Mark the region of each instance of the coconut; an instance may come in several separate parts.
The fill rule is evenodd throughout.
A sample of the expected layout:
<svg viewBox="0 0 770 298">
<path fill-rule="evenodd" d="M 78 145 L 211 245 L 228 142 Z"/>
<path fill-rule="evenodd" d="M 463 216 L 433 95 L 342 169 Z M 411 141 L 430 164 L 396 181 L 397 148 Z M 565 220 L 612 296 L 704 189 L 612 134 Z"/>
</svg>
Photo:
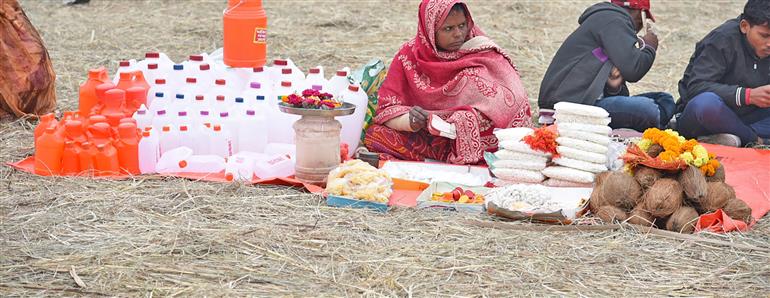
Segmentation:
<svg viewBox="0 0 770 298">
<path fill-rule="evenodd" d="M 629 211 L 635 207 L 640 201 L 643 192 L 641 187 L 632 176 L 624 172 L 613 172 L 605 178 L 602 185 L 604 198 L 608 201 L 609 205 L 617 207 L 624 211 Z"/>
<path fill-rule="evenodd" d="M 664 175 L 658 170 L 648 167 L 642 165 L 638 165 L 636 169 L 634 177 L 643 189 L 647 189 L 654 184 L 655 181 Z"/>
<path fill-rule="evenodd" d="M 611 206 L 603 206 L 598 208 L 596 215 L 605 222 L 608 223 L 615 221 L 621 222 L 626 220 L 628 217 L 626 213 L 622 210 L 616 207 Z"/>
<path fill-rule="evenodd" d="M 733 198 L 723 207 L 723 211 L 729 215 L 732 219 L 744 221 L 745 223 L 749 224 L 752 222 L 753 218 L 751 214 L 752 210 L 745 202 L 737 198 Z"/>
<path fill-rule="evenodd" d="M 602 172 L 595 175 L 595 185 L 600 186 L 598 185 L 602 185 L 606 178 L 607 177 L 614 172 L 610 171 L 604 171 L 606 172 Z"/>
<path fill-rule="evenodd" d="M 720 166 L 716 169 L 715 174 L 711 176 L 707 176 L 706 179 L 709 182 L 725 182 L 725 172 L 724 165 L 720 163 Z"/>
<path fill-rule="evenodd" d="M 635 207 L 629 215 L 628 222 L 632 224 L 640 225 L 649 227 L 655 225 L 655 218 L 648 212 L 639 206 Z"/>
<path fill-rule="evenodd" d="M 679 174 L 678 181 L 682 187 L 687 197 L 688 198 L 696 202 L 701 202 L 707 194 L 708 190 L 707 183 L 704 175 L 697 167 L 690 165 L 683 171 Z"/>
<path fill-rule="evenodd" d="M 647 149 L 646 153 L 652 157 L 655 158 L 661 153 L 664 151 L 664 148 L 658 144 L 653 144 Z"/>
<path fill-rule="evenodd" d="M 667 230 L 672 231 L 689 234 L 694 232 L 695 225 L 699 216 L 698 212 L 694 208 L 686 206 L 682 206 L 673 213 L 667 221 L 665 226 Z"/>
<path fill-rule="evenodd" d="M 701 200 L 691 199 L 695 204 L 698 210 L 701 214 L 713 212 L 725 206 L 728 202 L 736 197 L 734 189 L 729 185 L 723 182 L 709 182 L 707 185 L 707 195 Z"/>
<path fill-rule="evenodd" d="M 603 206 L 609 205 L 608 201 L 607 201 L 603 195 L 603 189 L 602 185 L 599 185 L 595 186 L 589 199 L 589 210 L 594 213 L 598 212 L 598 209 Z"/>
<path fill-rule="evenodd" d="M 649 212 L 654 217 L 666 217 L 677 211 L 683 203 L 683 191 L 681 186 L 675 179 L 663 178 L 658 180 L 647 190 L 642 199 L 643 208 Z"/>
</svg>

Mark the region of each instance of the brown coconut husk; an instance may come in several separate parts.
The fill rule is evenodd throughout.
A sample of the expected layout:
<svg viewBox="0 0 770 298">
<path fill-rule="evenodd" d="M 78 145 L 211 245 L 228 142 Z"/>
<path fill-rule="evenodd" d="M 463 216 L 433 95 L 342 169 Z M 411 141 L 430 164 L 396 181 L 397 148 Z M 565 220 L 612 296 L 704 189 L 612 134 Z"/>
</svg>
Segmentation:
<svg viewBox="0 0 770 298">
<path fill-rule="evenodd" d="M 672 214 L 683 205 L 683 191 L 681 186 L 675 179 L 663 178 L 658 180 L 647 190 L 642 199 L 643 208 L 649 212 L 653 217 L 666 217 Z"/>
<path fill-rule="evenodd" d="M 613 173 L 612 171 L 606 171 L 604 172 L 603 172 L 596 174 L 595 179 L 595 185 L 598 186 L 602 185 L 605 180 L 609 175 Z"/>
<path fill-rule="evenodd" d="M 588 206 L 589 204 L 589 210 L 593 213 L 597 213 L 600 207 L 610 205 L 603 195 L 603 189 L 602 185 L 597 185 L 599 186 L 595 186 L 589 199 Z"/>
<path fill-rule="evenodd" d="M 665 226 L 667 230 L 682 233 L 690 234 L 694 232 L 696 222 L 699 216 L 698 212 L 694 208 L 687 206 L 682 206 L 674 212 L 666 222 Z"/>
<path fill-rule="evenodd" d="M 650 213 L 639 206 L 635 207 L 630 213 L 628 217 L 628 223 L 649 227 L 655 225 L 655 219 Z"/>
<path fill-rule="evenodd" d="M 724 165 L 720 163 L 720 166 L 715 170 L 715 174 L 711 176 L 706 176 L 706 181 L 709 182 L 725 182 L 725 170 Z"/>
<path fill-rule="evenodd" d="M 691 165 L 679 174 L 678 181 L 682 187 L 687 197 L 688 198 L 694 201 L 699 202 L 703 200 L 706 197 L 708 190 L 706 179 L 702 172 L 696 167 Z"/>
<path fill-rule="evenodd" d="M 607 223 L 610 223 L 614 221 L 620 222 L 624 221 L 628 219 L 628 215 L 622 210 L 616 207 L 607 205 L 608 206 L 603 206 L 598 208 L 596 215 L 598 217 L 603 221 Z"/>
<path fill-rule="evenodd" d="M 647 149 L 646 153 L 652 157 L 652 158 L 656 158 L 658 155 L 664 151 L 664 148 L 658 144 L 653 144 Z"/>
<path fill-rule="evenodd" d="M 624 172 L 613 172 L 605 178 L 602 185 L 602 191 L 604 198 L 608 201 L 609 205 L 619 208 L 625 212 L 632 210 L 641 200 L 643 192 L 641 187 L 637 181 L 630 175 Z"/>
<path fill-rule="evenodd" d="M 745 202 L 739 199 L 733 198 L 722 208 L 724 212 L 728 214 L 732 219 L 744 221 L 745 223 L 749 224 L 754 220 L 751 214 L 752 210 Z"/>
<path fill-rule="evenodd" d="M 731 200 L 735 199 L 736 195 L 734 189 L 729 185 L 723 182 L 709 182 L 707 185 L 707 195 L 703 198 L 699 200 L 690 198 L 695 204 L 696 208 L 701 214 L 713 212 L 723 207 Z"/>
<path fill-rule="evenodd" d="M 636 180 L 644 190 L 648 189 L 651 186 L 659 179 L 664 175 L 661 171 L 648 167 L 642 165 L 638 165 L 636 169 L 634 176 Z"/>
</svg>

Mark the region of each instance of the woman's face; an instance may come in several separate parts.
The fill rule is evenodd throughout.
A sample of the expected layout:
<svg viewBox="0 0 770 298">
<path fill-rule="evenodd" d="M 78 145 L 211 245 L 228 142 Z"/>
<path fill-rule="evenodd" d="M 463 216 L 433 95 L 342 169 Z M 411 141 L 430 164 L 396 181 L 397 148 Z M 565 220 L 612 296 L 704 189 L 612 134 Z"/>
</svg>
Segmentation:
<svg viewBox="0 0 770 298">
<path fill-rule="evenodd" d="M 465 14 L 461 11 L 451 10 L 445 20 L 443 25 L 438 28 L 435 38 L 437 48 L 442 51 L 451 52 L 459 50 L 468 34 L 469 30 Z"/>
</svg>

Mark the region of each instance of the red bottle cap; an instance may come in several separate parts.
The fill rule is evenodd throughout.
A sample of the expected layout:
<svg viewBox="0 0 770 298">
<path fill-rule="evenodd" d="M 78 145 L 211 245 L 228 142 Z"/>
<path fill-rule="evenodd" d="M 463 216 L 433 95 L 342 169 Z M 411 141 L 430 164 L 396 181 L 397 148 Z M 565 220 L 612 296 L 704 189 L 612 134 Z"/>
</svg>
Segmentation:
<svg viewBox="0 0 770 298">
<path fill-rule="evenodd" d="M 186 81 L 188 83 L 197 83 L 197 79 L 195 78 L 189 77 L 191 78 L 187 78 Z"/>
<path fill-rule="evenodd" d="M 182 126 L 180 126 L 180 131 L 187 131 L 188 129 L 188 127 L 184 125 Z"/>
<path fill-rule="evenodd" d="M 166 80 L 164 79 L 156 79 L 155 82 L 155 84 L 166 84 Z"/>
<path fill-rule="evenodd" d="M 188 165 L 187 161 L 183 160 L 178 163 L 178 164 L 180 168 L 184 168 Z"/>
<path fill-rule="evenodd" d="M 159 58 L 159 53 L 157 52 L 148 52 L 145 54 L 145 58 Z"/>
<path fill-rule="evenodd" d="M 253 72 L 258 73 L 263 72 L 264 70 L 264 68 L 262 67 L 254 67 L 253 70 Z"/>
<path fill-rule="evenodd" d="M 189 58 L 189 60 L 194 61 L 203 61 L 203 57 L 200 55 L 190 55 Z"/>
<path fill-rule="evenodd" d="M 225 99 L 223 95 L 218 95 L 216 98 L 217 101 L 224 101 Z"/>
<path fill-rule="evenodd" d="M 210 70 L 210 65 L 208 64 L 203 64 L 199 66 L 199 69 L 203 71 L 208 70 Z"/>
<path fill-rule="evenodd" d="M 142 134 L 143 137 L 149 137 L 150 135 L 150 131 L 143 131 Z"/>
<path fill-rule="evenodd" d="M 130 65 L 130 61 L 120 61 L 119 64 L 120 67 L 129 67 Z"/>
<path fill-rule="evenodd" d="M 358 92 L 359 88 L 358 86 L 354 85 L 350 84 L 352 85 L 349 85 L 348 90 L 355 92 Z"/>
<path fill-rule="evenodd" d="M 221 126 L 219 125 L 214 125 L 213 130 L 216 131 L 221 131 Z"/>
<path fill-rule="evenodd" d="M 282 74 L 292 74 L 292 69 L 288 68 L 283 68 L 282 70 Z"/>
<path fill-rule="evenodd" d="M 170 127 L 168 126 L 163 126 L 162 129 L 163 132 L 168 132 L 170 131 Z"/>
<path fill-rule="evenodd" d="M 215 79 L 215 84 L 220 85 L 225 85 L 226 83 L 227 82 L 223 79 L 217 79 L 216 81 Z"/>
<path fill-rule="evenodd" d="M 281 81 L 281 86 L 284 87 L 291 87 L 292 85 L 292 83 L 288 81 L 283 81 L 282 83 Z"/>
<path fill-rule="evenodd" d="M 347 72 L 345 71 L 337 71 L 336 74 L 338 76 L 342 76 L 346 77 L 347 76 Z"/>
<path fill-rule="evenodd" d="M 311 68 L 309 71 L 309 73 L 314 74 L 318 74 L 320 73 L 320 69 L 318 68 Z"/>
<path fill-rule="evenodd" d="M 158 69 L 158 65 L 154 63 L 150 64 L 148 64 L 148 69 Z"/>
<path fill-rule="evenodd" d="M 195 98 L 195 100 L 200 101 L 204 100 L 204 96 L 202 95 L 196 95 Z"/>
<path fill-rule="evenodd" d="M 275 65 L 283 66 L 287 66 L 288 65 L 288 61 L 283 59 L 277 59 L 272 63 Z"/>
</svg>

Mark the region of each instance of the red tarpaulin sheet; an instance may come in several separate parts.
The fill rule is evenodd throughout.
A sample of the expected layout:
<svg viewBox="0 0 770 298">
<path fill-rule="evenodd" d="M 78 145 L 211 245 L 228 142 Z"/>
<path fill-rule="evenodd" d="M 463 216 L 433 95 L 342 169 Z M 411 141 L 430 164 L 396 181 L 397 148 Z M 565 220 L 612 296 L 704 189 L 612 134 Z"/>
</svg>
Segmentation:
<svg viewBox="0 0 770 298">
<path fill-rule="evenodd" d="M 752 215 L 756 221 L 761 218 L 770 211 L 770 150 L 765 150 L 729 147 L 716 145 L 703 144 L 709 152 L 713 152 L 724 166 L 726 171 L 726 182 L 735 188 L 737 197 L 747 203 L 752 209 Z M 697 230 L 705 230 L 715 232 L 728 232 L 736 230 L 747 230 L 747 225 L 741 221 L 734 220 L 719 210 L 715 213 L 702 215 L 697 224 Z M 414 207 L 416 198 L 424 188 L 424 185 L 405 185 L 397 180 L 389 205 L 393 206 Z M 266 184 L 302 187 L 313 193 L 323 193 L 323 188 L 314 185 L 304 184 L 290 176 L 284 178 L 254 179 L 246 183 L 253 184 Z M 227 182 L 223 173 L 197 174 L 187 173 L 171 174 L 163 175 L 204 181 Z M 30 173 L 34 173 L 34 157 L 29 157 L 23 160 L 8 165 L 19 170 Z M 95 177 L 110 179 L 126 179 L 130 176 L 111 176 L 109 177 Z"/>
</svg>

